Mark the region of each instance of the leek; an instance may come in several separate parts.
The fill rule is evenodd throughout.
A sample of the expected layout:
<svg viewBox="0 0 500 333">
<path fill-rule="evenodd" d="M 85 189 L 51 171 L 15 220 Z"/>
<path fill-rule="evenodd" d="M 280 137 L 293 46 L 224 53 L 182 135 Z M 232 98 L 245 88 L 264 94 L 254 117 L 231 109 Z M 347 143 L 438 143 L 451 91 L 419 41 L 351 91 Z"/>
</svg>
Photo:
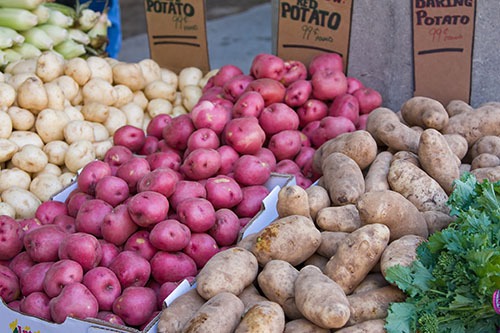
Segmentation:
<svg viewBox="0 0 500 333">
<path fill-rule="evenodd" d="M 85 45 L 88 45 L 90 42 L 90 37 L 84 32 L 78 29 L 68 29 L 69 37 L 71 39 L 78 43 Z"/>
<path fill-rule="evenodd" d="M 46 32 L 41 29 L 37 27 L 35 27 L 22 33 L 25 38 L 25 41 L 33 45 L 41 50 L 47 50 L 51 49 L 54 45 L 53 41 Z"/>
<path fill-rule="evenodd" d="M 63 28 L 67 28 L 73 25 L 74 23 L 74 19 L 70 16 L 66 15 L 63 13 L 57 10 L 50 10 L 49 20 L 46 23 L 51 24 L 59 26 Z"/>
<path fill-rule="evenodd" d="M 38 17 L 34 14 L 29 11 L 24 9 L 12 8 L 0 8 L 0 26 L 8 27 L 17 31 L 25 31 L 30 29 L 38 24 Z"/>
<path fill-rule="evenodd" d="M 41 5 L 44 1 L 45 0 L 0 0 L 0 7 L 11 8 L 19 8 L 23 9 L 32 10 L 36 8 Z"/>
<path fill-rule="evenodd" d="M 80 16 L 78 19 L 78 28 L 83 31 L 86 32 L 93 28 L 99 20 L 100 14 L 99 12 L 96 12 L 90 9 L 85 9 L 81 11 Z"/>
<path fill-rule="evenodd" d="M 76 42 L 71 39 L 69 39 L 55 46 L 54 49 L 57 53 L 61 54 L 65 59 L 70 59 L 78 57 L 85 54 L 86 52 L 85 46 Z"/>
<path fill-rule="evenodd" d="M 34 14 L 38 17 L 38 24 L 42 24 L 46 23 L 49 19 L 50 15 L 50 11 L 48 7 L 42 5 L 40 6 L 39 6 L 35 9 L 31 11 Z"/>
<path fill-rule="evenodd" d="M 28 59 L 40 56 L 42 53 L 42 51 L 32 44 L 26 42 L 21 44 L 13 46 L 12 49 L 13 50 L 21 55 L 22 59 Z"/>
<path fill-rule="evenodd" d="M 24 42 L 25 38 L 20 34 L 16 31 L 10 28 L 0 26 L 0 49 L 11 47 L 15 44 L 19 44 Z"/>
<path fill-rule="evenodd" d="M 108 28 L 111 24 L 108 18 L 107 12 L 105 9 L 101 14 L 98 21 L 92 29 L 87 32 L 90 38 L 90 45 L 96 50 L 101 48 L 108 42 L 107 33 Z"/>
<path fill-rule="evenodd" d="M 58 26 L 50 24 L 43 24 L 36 27 L 44 31 L 52 40 L 54 45 L 56 45 L 62 42 L 67 39 L 68 39 L 69 35 L 69 34 L 68 30 Z"/>
</svg>

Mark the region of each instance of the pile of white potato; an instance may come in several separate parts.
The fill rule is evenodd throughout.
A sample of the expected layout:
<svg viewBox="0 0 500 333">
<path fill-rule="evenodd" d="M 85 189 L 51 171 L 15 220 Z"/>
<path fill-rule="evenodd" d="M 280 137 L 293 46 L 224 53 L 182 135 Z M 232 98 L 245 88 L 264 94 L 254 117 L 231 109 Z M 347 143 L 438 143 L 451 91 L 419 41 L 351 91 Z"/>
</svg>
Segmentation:
<svg viewBox="0 0 500 333">
<path fill-rule="evenodd" d="M 199 68 L 187 67 L 177 73 L 161 67 L 152 59 L 145 59 L 136 63 L 121 62 L 114 59 L 95 56 L 65 60 L 56 52 L 46 51 L 37 57 L 9 64 L 0 75 L 0 215 L 8 215 L 17 219 L 33 217 L 37 207 L 72 182 L 79 169 L 94 159 L 102 159 L 107 150 L 113 145 L 113 134 L 120 126 L 131 125 L 145 129 L 154 116 L 165 113 L 173 117 L 189 112 L 202 95 L 202 89 L 215 70 L 205 74 Z"/>
</svg>

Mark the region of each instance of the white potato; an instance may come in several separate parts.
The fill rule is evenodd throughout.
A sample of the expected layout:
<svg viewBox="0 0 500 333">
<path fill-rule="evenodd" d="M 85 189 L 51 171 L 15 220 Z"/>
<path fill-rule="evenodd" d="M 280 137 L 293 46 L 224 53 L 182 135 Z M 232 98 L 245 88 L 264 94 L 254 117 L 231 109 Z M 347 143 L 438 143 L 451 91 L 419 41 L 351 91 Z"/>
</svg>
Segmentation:
<svg viewBox="0 0 500 333">
<path fill-rule="evenodd" d="M 29 144 L 22 146 L 21 150 L 14 154 L 11 161 L 12 161 L 13 165 L 29 173 L 33 173 L 41 171 L 46 166 L 48 162 L 48 158 L 41 148 L 34 145 Z"/>
<path fill-rule="evenodd" d="M 28 190 L 15 186 L 13 186 L 2 192 L 1 197 L 2 201 L 11 205 L 15 210 L 17 219 L 30 218 L 34 216 L 38 207 L 40 206 L 41 200 L 35 195 Z"/>
<path fill-rule="evenodd" d="M 200 80 L 199 85 L 203 89 L 208 82 L 210 78 L 214 76 L 218 73 L 219 69 L 213 69 L 204 75 L 202 79 Z"/>
<path fill-rule="evenodd" d="M 96 158 L 102 160 L 103 160 L 106 153 L 113 145 L 113 143 L 112 138 L 110 138 L 106 140 L 93 142 L 93 146 L 95 153 Z"/>
<path fill-rule="evenodd" d="M 57 82 L 52 81 L 50 82 L 44 84 L 44 85 L 48 99 L 47 109 L 48 108 L 50 108 L 56 110 L 63 110 L 65 106 L 65 96 L 62 89 L 61 88 L 57 83 Z"/>
<path fill-rule="evenodd" d="M 161 79 L 161 69 L 158 63 L 152 59 L 144 59 L 138 62 L 138 63 L 141 68 L 146 84 L 147 84 L 153 81 Z"/>
<path fill-rule="evenodd" d="M 61 168 L 57 165 L 49 162 L 41 171 L 34 173 L 31 175 L 32 179 L 42 174 L 50 174 L 54 175 L 59 176 L 62 174 Z"/>
<path fill-rule="evenodd" d="M 187 67 L 182 69 L 179 73 L 178 80 L 178 86 L 181 91 L 187 86 L 194 85 L 194 86 L 198 86 L 200 82 L 200 81 L 203 77 L 203 73 L 200 68 L 194 67 Z"/>
<path fill-rule="evenodd" d="M 10 141 L 16 144 L 19 148 L 23 148 L 24 146 L 29 144 L 32 145 L 42 148 L 44 145 L 43 141 L 39 135 L 37 133 L 29 131 L 13 131 L 10 137 L 9 138 Z"/>
<path fill-rule="evenodd" d="M 72 100 L 76 97 L 80 89 L 79 85 L 71 76 L 67 75 L 63 75 L 54 80 L 58 85 L 61 89 L 65 98 L 66 99 L 71 101 Z"/>
<path fill-rule="evenodd" d="M 179 115 L 186 114 L 188 113 L 188 110 L 181 105 L 177 105 L 179 106 L 174 106 L 174 107 L 171 114 L 172 117 L 175 117 Z"/>
<path fill-rule="evenodd" d="M 104 123 L 104 125 L 107 129 L 111 136 L 112 135 L 113 135 L 117 129 L 127 124 L 127 118 L 123 111 L 117 108 L 113 107 L 109 107 L 109 112 L 108 117 Z"/>
<path fill-rule="evenodd" d="M 16 90 L 10 85 L 8 83 L 0 82 L 0 110 L 5 110 L 11 106 L 13 105 L 16 100 Z"/>
<path fill-rule="evenodd" d="M 180 106 L 178 105 L 182 106 L 182 102 L 183 96 L 181 92 L 177 90 L 175 98 L 173 102 L 174 107 L 175 106 Z"/>
<path fill-rule="evenodd" d="M 7 65 L 7 66 L 4 70 L 5 73 L 8 73 L 14 75 L 22 73 L 35 73 L 36 69 L 37 62 L 37 58 L 35 57 L 36 58 L 25 59 L 13 62 Z"/>
<path fill-rule="evenodd" d="M 7 139 L 0 138 L 0 163 L 6 162 L 10 160 L 19 149 L 18 145 L 15 143 Z"/>
<path fill-rule="evenodd" d="M 11 119 L 13 129 L 15 130 L 26 131 L 30 129 L 34 126 L 35 122 L 35 115 L 29 111 L 25 109 L 21 108 L 17 106 L 11 106 L 7 111 L 7 112 Z"/>
<path fill-rule="evenodd" d="M 64 74 L 65 61 L 63 57 L 59 54 L 55 52 L 49 51 L 44 51 L 37 59 L 35 74 L 44 82 L 49 82 L 55 79 L 60 76 Z"/>
<path fill-rule="evenodd" d="M 76 173 L 68 172 L 64 172 L 59 176 L 59 180 L 63 186 L 64 187 L 66 187 L 70 185 L 76 178 Z"/>
<path fill-rule="evenodd" d="M 154 99 L 149 102 L 146 110 L 150 117 L 153 118 L 158 115 L 161 114 L 171 114 L 173 110 L 173 106 L 171 102 L 165 99 L 163 99 L 157 98 L 159 99 Z"/>
<path fill-rule="evenodd" d="M 83 86 L 90 79 L 92 74 L 91 69 L 85 59 L 77 57 L 67 60 L 65 66 L 64 70 L 64 74 L 71 77 L 79 86 Z"/>
<path fill-rule="evenodd" d="M 130 88 L 124 85 L 119 84 L 121 85 L 115 85 L 114 88 L 115 92 L 116 90 L 117 97 L 116 102 L 112 105 L 119 108 L 121 108 L 120 107 L 133 101 L 134 99 L 134 94 Z"/>
<path fill-rule="evenodd" d="M 84 166 L 92 161 L 96 159 L 94 148 L 91 141 L 81 140 L 82 141 L 77 141 L 70 144 L 66 152 L 65 157 L 65 165 L 70 171 L 75 173 Z"/>
<path fill-rule="evenodd" d="M 120 108 L 121 110 L 125 115 L 127 119 L 127 124 L 130 125 L 140 128 L 142 125 L 144 117 L 144 112 L 142 108 L 136 104 L 134 103 L 128 103 Z"/>
<path fill-rule="evenodd" d="M 145 96 L 150 100 L 160 98 L 168 100 L 172 103 L 175 99 L 177 90 L 177 87 L 172 84 L 169 84 L 161 80 L 153 81 L 146 85 L 144 92 Z"/>
<path fill-rule="evenodd" d="M 50 173 L 44 173 L 46 174 L 41 174 L 34 178 L 31 183 L 29 190 L 39 198 L 42 202 L 50 200 L 52 196 L 60 191 L 64 188 L 58 176 Z"/>
<path fill-rule="evenodd" d="M 99 102 L 106 105 L 113 105 L 116 101 L 118 96 L 112 85 L 112 84 L 101 78 L 92 78 L 82 87 L 83 101 L 85 103 L 95 102 Z"/>
<path fill-rule="evenodd" d="M 70 121 L 75 120 L 86 120 L 81 112 L 81 108 L 78 106 L 68 106 L 66 107 L 65 107 L 64 111 L 68 116 L 70 120 Z"/>
<path fill-rule="evenodd" d="M 135 91 L 137 92 L 133 92 L 134 96 L 132 102 L 140 106 L 143 110 L 146 109 L 146 108 L 148 104 L 148 100 L 145 95 L 143 91 Z"/>
<path fill-rule="evenodd" d="M 92 56 L 87 59 L 87 64 L 91 71 L 91 79 L 95 78 L 99 78 L 104 80 L 111 84 L 113 81 L 113 77 L 112 68 L 109 62 L 106 61 L 106 59 L 96 56 Z"/>
<path fill-rule="evenodd" d="M 25 171 L 15 167 L 14 168 L 4 169 L 0 171 L 0 194 L 9 188 L 13 187 L 17 187 L 28 190 L 31 182 L 31 178 L 30 174 Z"/>
<path fill-rule="evenodd" d="M 54 164 L 60 166 L 64 165 L 65 154 L 69 147 L 69 144 L 64 141 L 60 140 L 56 140 L 46 144 L 43 148 L 43 151 L 47 154 L 49 163 Z"/>
<path fill-rule="evenodd" d="M 103 124 L 95 122 L 90 122 L 91 126 L 93 127 L 94 137 L 94 141 L 97 142 L 107 140 L 109 137 L 109 133 L 107 129 Z"/>
<path fill-rule="evenodd" d="M 114 84 L 122 84 L 128 86 L 132 91 L 143 90 L 146 84 L 145 78 L 142 72 L 141 66 L 137 63 L 130 63 L 122 62 L 112 67 L 113 79 Z"/>
<path fill-rule="evenodd" d="M 0 138 L 4 138 L 5 139 L 9 138 L 12 132 L 13 128 L 12 121 L 8 113 L 4 111 L 0 111 Z"/>
<path fill-rule="evenodd" d="M 17 105 L 30 111 L 36 115 L 42 110 L 48 107 L 49 100 L 43 81 L 39 78 L 35 76 L 31 76 L 21 83 L 17 89 Z"/>
<path fill-rule="evenodd" d="M 67 123 L 63 130 L 64 136 L 65 141 L 70 145 L 75 142 L 83 140 L 92 142 L 95 141 L 94 135 L 94 131 L 93 127 L 89 121 L 74 120 Z"/>
<path fill-rule="evenodd" d="M 0 215 L 5 215 L 15 219 L 16 215 L 16 212 L 13 206 L 6 202 L 0 202 Z"/>
<path fill-rule="evenodd" d="M 36 118 L 35 127 L 38 134 L 44 143 L 47 143 L 52 141 L 64 139 L 64 129 L 70 121 L 69 117 L 64 111 L 47 108 L 41 111 Z"/>
<path fill-rule="evenodd" d="M 168 84 L 175 86 L 177 90 L 177 88 L 179 83 L 179 78 L 177 74 L 173 71 L 166 68 L 161 68 L 160 72 L 161 76 L 161 80 L 167 83 Z"/>
<path fill-rule="evenodd" d="M 199 86 L 195 85 L 187 85 L 181 90 L 182 98 L 182 104 L 185 108 L 186 110 L 191 111 L 192 109 L 197 103 L 202 95 L 202 90 Z"/>
<path fill-rule="evenodd" d="M 83 116 L 85 120 L 95 122 L 103 123 L 107 118 L 109 113 L 109 109 L 107 105 L 94 101 L 82 105 L 80 111 Z"/>
<path fill-rule="evenodd" d="M 79 89 L 77 94 L 71 101 L 70 99 L 70 104 L 75 106 L 77 105 L 81 105 L 83 102 L 83 96 L 82 89 Z"/>
<path fill-rule="evenodd" d="M 39 79 L 35 74 L 31 73 L 18 73 L 20 74 L 12 75 L 6 79 L 8 80 L 4 82 L 7 83 L 11 86 L 17 91 L 20 85 L 29 78 L 32 78 Z"/>
</svg>

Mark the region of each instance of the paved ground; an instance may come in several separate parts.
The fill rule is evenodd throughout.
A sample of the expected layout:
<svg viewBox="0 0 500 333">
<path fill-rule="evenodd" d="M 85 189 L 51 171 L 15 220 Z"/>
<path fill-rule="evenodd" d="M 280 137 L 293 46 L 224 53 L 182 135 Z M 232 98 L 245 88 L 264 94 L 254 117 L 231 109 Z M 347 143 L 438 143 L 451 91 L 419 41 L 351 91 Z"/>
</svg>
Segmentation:
<svg viewBox="0 0 500 333">
<path fill-rule="evenodd" d="M 208 19 L 207 24 L 207 35 L 211 68 L 219 68 L 226 64 L 232 64 L 241 68 L 244 72 L 248 72 L 253 57 L 259 53 L 272 52 L 271 13 L 271 3 L 267 1 L 250 1 L 246 7 L 239 6 L 230 7 L 228 3 L 239 1 L 224 1 L 225 5 L 220 7 L 216 6 L 210 8 L 210 0 L 207 0 Z M 134 32 L 126 32 L 128 24 L 125 17 L 122 21 L 124 35 L 128 35 L 124 39 L 119 59 L 125 61 L 136 62 L 149 57 L 149 49 L 147 36 L 144 22 L 143 31 L 138 31 L 136 26 Z M 122 17 L 128 12 L 127 8 L 122 8 Z M 217 0 L 211 2 L 223 2 Z"/>
</svg>

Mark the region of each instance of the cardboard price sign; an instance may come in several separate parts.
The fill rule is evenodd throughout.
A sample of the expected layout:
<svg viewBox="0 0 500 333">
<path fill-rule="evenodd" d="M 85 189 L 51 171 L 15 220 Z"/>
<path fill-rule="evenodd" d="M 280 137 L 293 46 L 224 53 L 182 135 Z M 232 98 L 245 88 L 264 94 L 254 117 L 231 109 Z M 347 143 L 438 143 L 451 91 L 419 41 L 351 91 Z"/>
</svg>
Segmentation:
<svg viewBox="0 0 500 333">
<path fill-rule="evenodd" d="M 343 57 L 344 71 L 347 71 L 352 11 L 352 0 L 273 0 L 273 52 L 278 56 L 284 59 L 301 61 L 307 65 L 316 54 L 327 52 L 335 52 Z"/>
<path fill-rule="evenodd" d="M 412 0 L 413 22 L 413 47 L 414 69 L 414 95 L 434 98 L 445 105 L 451 100 L 458 99 L 470 103 L 472 70 L 472 61 L 476 4 L 476 0 Z"/>
<path fill-rule="evenodd" d="M 204 73 L 210 70 L 207 42 L 206 27 L 206 15 L 205 4 L 204 0 L 176 1 L 144 0 L 145 7 L 150 53 L 150 57 L 154 60 L 162 67 L 169 69 L 178 73 L 183 68 L 192 66 L 200 68 Z"/>
</svg>

